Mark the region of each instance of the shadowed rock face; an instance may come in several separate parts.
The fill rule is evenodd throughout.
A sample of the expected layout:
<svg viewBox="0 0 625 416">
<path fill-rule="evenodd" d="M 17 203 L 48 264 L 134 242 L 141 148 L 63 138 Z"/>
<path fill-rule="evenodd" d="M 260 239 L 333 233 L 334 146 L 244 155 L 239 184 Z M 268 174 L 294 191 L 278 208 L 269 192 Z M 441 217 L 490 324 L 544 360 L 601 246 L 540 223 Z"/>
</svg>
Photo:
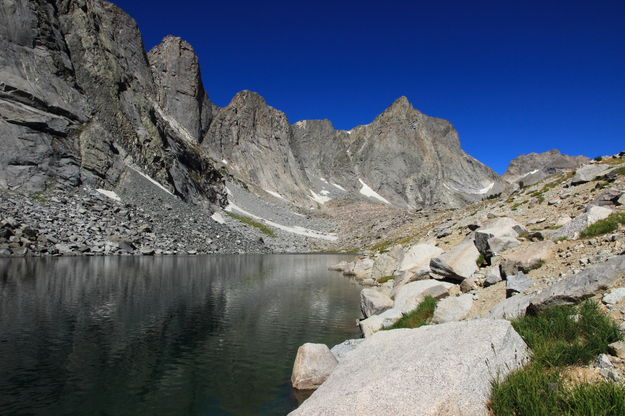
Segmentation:
<svg viewBox="0 0 625 416">
<path fill-rule="evenodd" d="M 559 172 L 565 170 L 572 170 L 589 162 L 588 158 L 584 156 L 570 156 L 561 154 L 559 151 L 554 149 L 543 153 L 531 153 L 519 156 L 511 161 L 507 170 L 502 176 L 508 183 L 517 182 L 531 175 L 542 175 L 537 181 L 545 177 Z"/>
<path fill-rule="evenodd" d="M 207 159 L 195 151 L 178 129 L 157 109 L 158 86 L 153 79 L 140 34 L 134 20 L 114 5 L 100 0 L 57 1 L 53 2 L 17 0 L 0 4 L 0 46 L 4 52 L 0 58 L 0 145 L 4 149 L 0 158 L 0 186 L 30 191 L 43 189 L 54 181 L 74 186 L 84 182 L 105 186 L 115 185 L 128 163 L 136 166 L 178 195 L 192 202 L 210 201 L 219 203 L 223 201 L 221 178 Z M 173 115 L 176 110 L 166 106 Z"/>
</svg>

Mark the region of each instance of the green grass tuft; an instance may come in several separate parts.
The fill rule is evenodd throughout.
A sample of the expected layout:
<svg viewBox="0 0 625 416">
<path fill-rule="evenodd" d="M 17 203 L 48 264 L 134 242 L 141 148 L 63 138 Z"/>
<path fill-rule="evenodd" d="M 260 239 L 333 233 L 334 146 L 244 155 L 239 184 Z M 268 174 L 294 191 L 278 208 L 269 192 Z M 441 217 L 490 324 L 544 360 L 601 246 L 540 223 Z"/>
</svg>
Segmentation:
<svg viewBox="0 0 625 416">
<path fill-rule="evenodd" d="M 587 238 L 601 235 L 618 230 L 619 224 L 625 224 L 625 213 L 614 213 L 602 220 L 600 220 L 589 226 L 580 233 L 581 238 Z"/>
<path fill-rule="evenodd" d="M 584 383 L 568 386 L 560 375 L 561 368 L 570 365 L 587 364 L 599 354 L 607 352 L 608 344 L 621 339 L 622 335 L 617 326 L 608 316 L 601 312 L 597 304 L 591 300 L 576 306 L 560 306 L 543 311 L 534 316 L 526 316 L 513 322 L 514 327 L 532 350 L 532 363 L 509 374 L 505 381 L 496 381 L 493 385 L 490 406 L 494 416 L 540 415 L 625 415 L 625 386 L 610 382 Z"/>
<path fill-rule="evenodd" d="M 275 233 L 269 228 L 263 224 L 256 221 L 248 217 L 241 215 L 236 214 L 228 211 L 225 211 L 227 215 L 241 222 L 254 227 L 258 229 L 265 234 L 272 237 L 275 237 Z"/>
<path fill-rule="evenodd" d="M 417 328 L 429 324 L 436 308 L 438 300 L 430 296 L 426 296 L 416 309 L 406 314 L 392 326 L 386 329 L 390 330 L 404 328 Z"/>
<path fill-rule="evenodd" d="M 486 260 L 483 254 L 481 252 L 476 260 L 476 265 L 479 267 L 483 267 L 481 266 L 486 265 Z"/>
<path fill-rule="evenodd" d="M 382 284 L 388 281 L 392 280 L 396 278 L 396 276 L 392 275 L 388 275 L 390 276 L 384 276 L 377 279 L 377 282 L 381 284 Z"/>
<path fill-rule="evenodd" d="M 562 306 L 551 308 L 534 316 L 528 315 L 513 322 L 513 326 L 533 351 L 532 360 L 548 367 L 581 364 L 585 364 L 601 353 L 606 352 L 608 344 L 620 340 L 620 332 L 618 326 L 608 317 L 600 311 L 596 302 L 588 301 L 576 306 Z"/>
</svg>

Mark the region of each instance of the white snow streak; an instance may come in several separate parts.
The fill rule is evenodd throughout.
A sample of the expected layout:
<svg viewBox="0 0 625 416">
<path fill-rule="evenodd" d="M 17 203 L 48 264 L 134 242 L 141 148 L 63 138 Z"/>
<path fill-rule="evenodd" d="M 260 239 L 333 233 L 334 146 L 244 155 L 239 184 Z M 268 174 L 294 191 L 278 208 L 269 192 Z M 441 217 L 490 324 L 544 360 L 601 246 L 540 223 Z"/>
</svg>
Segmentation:
<svg viewBox="0 0 625 416">
<path fill-rule="evenodd" d="M 220 224 L 224 224 L 225 223 L 225 219 L 224 218 L 220 213 L 216 212 L 210 217 L 214 220 L 214 221 Z"/>
<path fill-rule="evenodd" d="M 135 167 L 130 165 L 128 165 L 129 167 L 142 176 L 167 193 L 170 195 L 175 197 L 176 196 L 158 182 Z"/>
<path fill-rule="evenodd" d="M 449 190 L 456 192 L 458 192 L 470 194 L 476 194 L 480 195 L 488 193 L 493 187 L 494 186 L 494 182 L 491 183 L 482 189 L 476 190 L 470 190 L 469 188 L 463 189 L 459 189 L 452 185 L 447 185 L 449 184 L 445 183 L 442 185 Z"/>
<path fill-rule="evenodd" d="M 316 194 L 313 190 L 309 190 L 312 195 L 311 199 L 321 204 L 325 204 L 327 202 L 331 200 L 331 198 L 326 196 Z"/>
<path fill-rule="evenodd" d="M 269 190 L 264 189 L 264 191 L 273 196 L 280 199 L 285 200 L 285 198 L 277 192 Z"/>
<path fill-rule="evenodd" d="M 344 192 L 347 192 L 346 189 L 339 185 L 334 183 L 330 183 L 331 185 Z"/>
<path fill-rule="evenodd" d="M 222 159 L 222 163 L 225 165 L 228 165 L 228 161 L 226 159 Z"/>
<path fill-rule="evenodd" d="M 360 193 L 364 195 L 378 200 L 384 203 L 391 205 L 390 202 L 377 193 L 371 188 L 361 179 L 359 179 L 359 181 L 362 185 L 361 190 L 360 188 Z"/>
<path fill-rule="evenodd" d="M 291 233 L 313 238 L 331 241 L 335 241 L 339 238 L 335 234 L 329 233 L 325 233 L 309 229 L 299 226 L 287 226 L 259 217 L 239 207 L 230 201 L 225 210 L 229 212 L 236 211 L 241 214 L 262 222 L 269 226 Z"/>
<path fill-rule="evenodd" d="M 97 192 L 111 199 L 116 201 L 121 202 L 121 199 L 115 192 L 102 189 L 96 189 Z"/>
</svg>

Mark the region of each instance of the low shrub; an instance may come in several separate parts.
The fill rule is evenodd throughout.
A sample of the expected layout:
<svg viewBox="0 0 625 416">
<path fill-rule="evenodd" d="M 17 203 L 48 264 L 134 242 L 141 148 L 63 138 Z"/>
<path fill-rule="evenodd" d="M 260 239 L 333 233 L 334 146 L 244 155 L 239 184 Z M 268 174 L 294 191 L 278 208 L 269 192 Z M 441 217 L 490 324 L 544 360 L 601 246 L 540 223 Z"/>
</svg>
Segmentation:
<svg viewBox="0 0 625 416">
<path fill-rule="evenodd" d="M 580 233 L 581 238 L 587 238 L 601 235 L 618 230 L 619 224 L 625 224 L 625 213 L 613 213 L 605 219 L 600 220 L 589 226 Z"/>
<path fill-rule="evenodd" d="M 388 276 L 384 276 L 377 279 L 377 282 L 381 284 L 382 284 L 388 281 L 392 280 L 396 278 L 396 276 L 390 275 Z"/>
<path fill-rule="evenodd" d="M 275 237 L 275 233 L 268 227 L 263 224 L 256 221 L 248 217 L 241 215 L 233 213 L 234 212 L 225 211 L 227 215 L 241 222 L 254 227 L 258 229 L 265 234 L 272 237 Z"/>
<path fill-rule="evenodd" d="M 430 296 L 426 296 L 416 309 L 406 314 L 392 326 L 385 329 L 389 330 L 403 328 L 417 328 L 429 324 L 435 311 L 438 300 Z"/>
</svg>

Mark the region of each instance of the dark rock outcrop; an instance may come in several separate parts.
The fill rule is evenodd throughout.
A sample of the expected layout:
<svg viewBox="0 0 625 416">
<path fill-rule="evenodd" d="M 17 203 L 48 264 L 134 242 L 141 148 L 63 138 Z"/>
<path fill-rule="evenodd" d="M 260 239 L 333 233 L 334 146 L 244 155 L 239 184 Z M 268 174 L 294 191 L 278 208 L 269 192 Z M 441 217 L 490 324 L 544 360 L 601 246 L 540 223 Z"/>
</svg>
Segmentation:
<svg viewBox="0 0 625 416">
<path fill-rule="evenodd" d="M 162 77 L 155 85 L 139 30 L 134 20 L 114 5 L 103 0 L 55 1 L 35 1 L 17 0 L 0 4 L 0 46 L 3 52 L 0 58 L 0 145 L 4 149 L 0 158 L 0 187 L 36 192 L 53 184 L 76 185 L 83 183 L 101 186 L 115 186 L 122 172 L 129 166 L 136 167 L 185 200 L 197 203 L 223 203 L 225 197 L 221 176 L 170 119 L 168 112 L 176 115 L 177 109 L 167 105 L 161 113 L 159 102 Z M 209 121 L 198 116 L 199 127 L 195 137 L 199 139 L 204 120 Z"/>
</svg>

